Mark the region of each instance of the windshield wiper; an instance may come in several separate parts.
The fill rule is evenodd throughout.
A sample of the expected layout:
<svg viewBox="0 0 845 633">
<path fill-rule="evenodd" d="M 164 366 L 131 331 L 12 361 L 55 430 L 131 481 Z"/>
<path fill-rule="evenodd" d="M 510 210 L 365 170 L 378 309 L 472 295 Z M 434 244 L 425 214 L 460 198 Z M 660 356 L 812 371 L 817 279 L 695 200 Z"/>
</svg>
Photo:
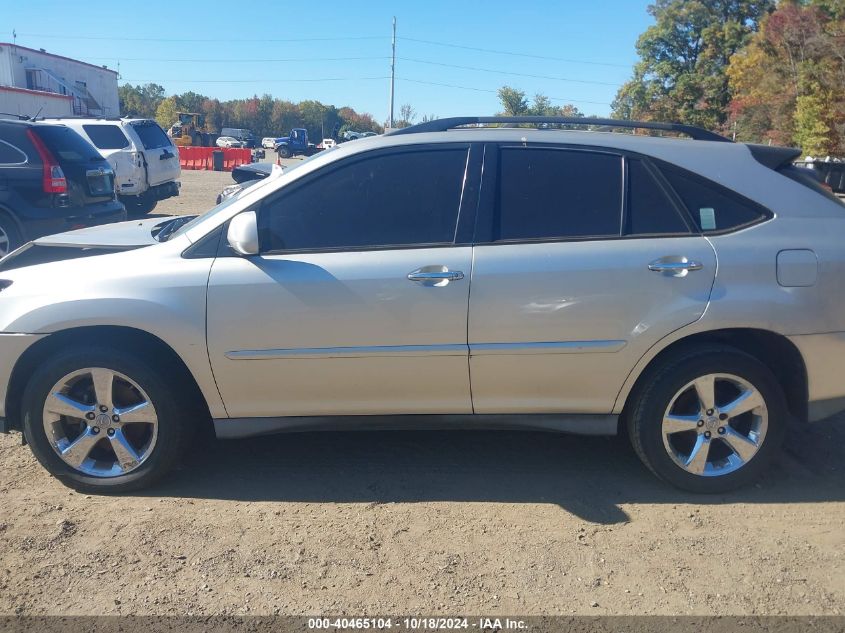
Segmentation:
<svg viewBox="0 0 845 633">
<path fill-rule="evenodd" d="M 165 242 L 181 227 L 197 217 L 196 215 L 191 215 L 189 216 L 181 216 L 173 219 L 167 222 L 162 225 L 158 225 L 158 231 L 154 227 L 152 234 L 155 239 L 160 242 Z"/>
</svg>

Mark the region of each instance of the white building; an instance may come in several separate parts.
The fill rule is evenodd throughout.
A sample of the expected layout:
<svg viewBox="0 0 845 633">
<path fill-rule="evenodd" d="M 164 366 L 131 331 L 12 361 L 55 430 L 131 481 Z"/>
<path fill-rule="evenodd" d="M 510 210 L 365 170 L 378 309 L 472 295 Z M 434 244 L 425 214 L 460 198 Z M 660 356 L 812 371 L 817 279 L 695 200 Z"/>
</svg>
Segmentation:
<svg viewBox="0 0 845 633">
<path fill-rule="evenodd" d="M 115 117 L 119 116 L 118 75 L 116 71 L 46 52 L 8 43 L 0 43 L 0 113 L 11 114 L 35 115 L 41 109 L 41 116 L 66 116 L 73 115 Z"/>
</svg>

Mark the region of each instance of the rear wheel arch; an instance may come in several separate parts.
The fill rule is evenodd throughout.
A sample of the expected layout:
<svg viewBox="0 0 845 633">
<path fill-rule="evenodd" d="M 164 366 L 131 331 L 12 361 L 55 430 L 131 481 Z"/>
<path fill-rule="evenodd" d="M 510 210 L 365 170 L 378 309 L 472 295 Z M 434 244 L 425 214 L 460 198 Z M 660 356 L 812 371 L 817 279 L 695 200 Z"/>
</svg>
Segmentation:
<svg viewBox="0 0 845 633">
<path fill-rule="evenodd" d="M 643 388 L 660 368 L 678 356 L 686 353 L 692 349 L 713 345 L 720 345 L 748 354 L 767 366 L 776 378 L 786 400 L 791 416 L 802 423 L 808 420 L 808 379 L 806 367 L 800 351 L 786 336 L 766 330 L 751 328 L 727 328 L 692 334 L 672 342 L 658 352 L 640 372 L 627 394 L 619 394 L 625 398 L 620 423 L 625 424 L 626 417 Z"/>
<path fill-rule="evenodd" d="M 185 406 L 205 420 L 209 429 L 211 417 L 208 404 L 195 378 L 181 357 L 166 343 L 158 337 L 143 330 L 120 326 L 91 326 L 59 331 L 43 338 L 28 348 L 15 365 L 10 378 L 6 402 L 6 416 L 14 429 L 22 430 L 22 397 L 31 376 L 38 364 L 53 354 L 70 346 L 88 345 L 133 353 L 170 375 L 170 379 L 177 380 L 185 395 Z"/>
</svg>

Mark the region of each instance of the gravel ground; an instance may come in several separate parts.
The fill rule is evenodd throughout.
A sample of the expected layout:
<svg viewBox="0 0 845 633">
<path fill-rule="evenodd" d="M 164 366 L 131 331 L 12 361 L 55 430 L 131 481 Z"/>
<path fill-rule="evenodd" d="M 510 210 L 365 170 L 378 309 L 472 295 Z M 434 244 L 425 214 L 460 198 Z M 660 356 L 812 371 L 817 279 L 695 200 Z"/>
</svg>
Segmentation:
<svg viewBox="0 0 845 633">
<path fill-rule="evenodd" d="M 42 470 L 17 435 L 0 436 L 0 614 L 344 614 L 348 615 L 407 614 L 631 614 L 842 615 L 845 596 L 845 414 L 790 435 L 788 449 L 759 484 L 733 494 L 716 497 L 691 496 L 665 486 L 644 469 L 622 439 L 573 437 L 538 433 L 481 432 L 304 433 L 226 442 L 203 438 L 167 482 L 143 494 L 121 497 L 80 495 L 64 487 Z M 162 203 L 156 213 L 195 213 L 210 207 L 218 190 L 231 181 L 229 174 L 184 171 L 182 196 Z"/>
<path fill-rule="evenodd" d="M 345 614 L 349 615 L 404 614 L 627 614 L 837 615 L 845 604 L 845 415 L 792 436 L 790 447 L 767 476 L 746 490 L 720 497 L 692 496 L 667 487 L 646 471 L 623 441 L 522 432 L 417 432 L 301 433 L 238 441 L 203 440 L 167 482 L 141 495 L 119 497 L 81 495 L 64 487 L 42 470 L 17 435 L 0 437 L 0 536 L 0 613 L 49 614 Z"/>
</svg>

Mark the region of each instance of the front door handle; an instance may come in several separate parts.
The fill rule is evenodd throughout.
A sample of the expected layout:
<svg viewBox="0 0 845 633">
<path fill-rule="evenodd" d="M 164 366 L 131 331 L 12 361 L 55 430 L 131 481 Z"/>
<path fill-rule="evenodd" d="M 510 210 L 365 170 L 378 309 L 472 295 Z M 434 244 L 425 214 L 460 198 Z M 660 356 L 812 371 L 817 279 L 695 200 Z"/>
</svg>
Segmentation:
<svg viewBox="0 0 845 633">
<path fill-rule="evenodd" d="M 703 264 L 697 261 L 688 259 L 687 257 L 672 256 L 658 259 L 648 264 L 649 271 L 665 273 L 669 275 L 682 277 L 692 271 L 698 271 L 703 269 Z"/>
<path fill-rule="evenodd" d="M 444 266 L 425 266 L 407 274 L 407 279 L 416 282 L 421 282 L 427 285 L 441 286 L 446 285 L 451 281 L 456 281 L 464 278 L 464 273 L 461 271 L 453 271 Z"/>
</svg>

